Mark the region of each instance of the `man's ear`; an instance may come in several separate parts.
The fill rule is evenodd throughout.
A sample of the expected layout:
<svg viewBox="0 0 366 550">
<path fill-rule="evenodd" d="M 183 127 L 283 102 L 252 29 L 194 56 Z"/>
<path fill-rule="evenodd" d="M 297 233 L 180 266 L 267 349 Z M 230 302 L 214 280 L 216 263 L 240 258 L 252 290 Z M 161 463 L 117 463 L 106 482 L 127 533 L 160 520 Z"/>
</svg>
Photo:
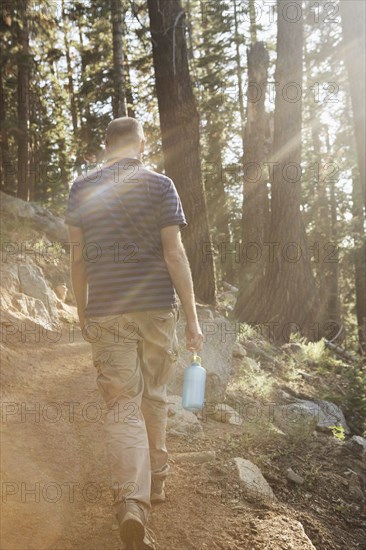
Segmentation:
<svg viewBox="0 0 366 550">
<path fill-rule="evenodd" d="M 144 153 L 145 149 L 145 140 L 142 140 L 140 146 L 140 152 L 141 154 Z"/>
</svg>

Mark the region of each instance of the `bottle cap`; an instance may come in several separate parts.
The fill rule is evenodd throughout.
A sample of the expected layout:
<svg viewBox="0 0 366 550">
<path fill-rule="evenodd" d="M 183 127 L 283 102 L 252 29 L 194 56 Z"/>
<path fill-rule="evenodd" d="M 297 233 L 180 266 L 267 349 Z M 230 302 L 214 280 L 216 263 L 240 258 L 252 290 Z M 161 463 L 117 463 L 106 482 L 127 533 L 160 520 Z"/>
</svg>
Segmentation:
<svg viewBox="0 0 366 550">
<path fill-rule="evenodd" d="M 197 354 L 195 351 L 192 358 L 193 362 L 197 362 L 195 363 L 201 364 L 201 357 L 197 355 Z"/>
</svg>

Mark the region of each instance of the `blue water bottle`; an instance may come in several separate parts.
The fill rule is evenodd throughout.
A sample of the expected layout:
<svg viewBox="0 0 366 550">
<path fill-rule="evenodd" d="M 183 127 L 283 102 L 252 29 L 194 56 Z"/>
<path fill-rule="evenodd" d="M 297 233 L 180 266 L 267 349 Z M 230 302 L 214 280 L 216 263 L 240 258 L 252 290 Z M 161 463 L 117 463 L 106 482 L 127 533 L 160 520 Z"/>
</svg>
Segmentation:
<svg viewBox="0 0 366 550">
<path fill-rule="evenodd" d="M 193 412 L 197 412 L 203 409 L 205 393 L 206 371 L 201 365 L 201 359 L 195 352 L 191 365 L 185 368 L 184 375 L 183 391 L 182 404 L 183 408 Z"/>
</svg>

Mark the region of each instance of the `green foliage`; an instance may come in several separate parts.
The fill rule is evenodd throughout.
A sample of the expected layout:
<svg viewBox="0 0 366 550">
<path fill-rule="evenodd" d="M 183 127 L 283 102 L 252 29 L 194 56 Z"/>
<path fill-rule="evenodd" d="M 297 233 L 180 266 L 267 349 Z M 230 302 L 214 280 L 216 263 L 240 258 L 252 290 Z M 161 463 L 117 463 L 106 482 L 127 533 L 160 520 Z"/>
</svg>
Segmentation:
<svg viewBox="0 0 366 550">
<path fill-rule="evenodd" d="M 335 425 L 334 426 L 330 426 L 330 430 L 332 431 L 332 435 L 337 439 L 341 441 L 343 441 L 345 438 L 345 430 L 343 426 L 339 425 L 340 426 Z"/>
<path fill-rule="evenodd" d="M 352 415 L 355 428 L 366 437 L 366 365 L 360 365 L 345 369 L 344 376 L 347 380 L 349 385 L 349 390 L 347 396 L 347 411 Z"/>
</svg>

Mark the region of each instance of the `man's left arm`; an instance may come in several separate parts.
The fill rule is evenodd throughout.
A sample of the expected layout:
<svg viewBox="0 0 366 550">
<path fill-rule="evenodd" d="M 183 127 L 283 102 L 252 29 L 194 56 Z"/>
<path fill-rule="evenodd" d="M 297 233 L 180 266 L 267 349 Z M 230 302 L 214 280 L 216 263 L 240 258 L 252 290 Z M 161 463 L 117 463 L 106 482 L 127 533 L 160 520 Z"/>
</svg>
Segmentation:
<svg viewBox="0 0 366 550">
<path fill-rule="evenodd" d="M 83 330 L 85 323 L 85 310 L 87 303 L 87 297 L 88 289 L 86 263 L 83 256 L 84 240 L 83 231 L 81 227 L 73 226 L 69 225 L 70 247 L 70 257 L 71 277 L 73 289 L 76 301 L 81 330 Z"/>
</svg>

